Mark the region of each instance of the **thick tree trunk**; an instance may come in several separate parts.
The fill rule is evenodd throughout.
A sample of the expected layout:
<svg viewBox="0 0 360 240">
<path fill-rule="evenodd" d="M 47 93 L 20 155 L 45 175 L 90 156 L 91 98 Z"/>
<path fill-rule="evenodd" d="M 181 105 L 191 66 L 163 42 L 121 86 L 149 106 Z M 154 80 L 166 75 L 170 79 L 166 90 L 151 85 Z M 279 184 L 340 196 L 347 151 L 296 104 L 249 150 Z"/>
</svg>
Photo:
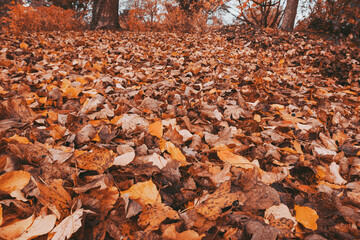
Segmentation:
<svg viewBox="0 0 360 240">
<path fill-rule="evenodd" d="M 292 31 L 294 27 L 295 20 L 297 12 L 298 4 L 299 0 L 287 0 L 287 4 L 286 6 L 284 15 L 282 23 L 280 28 L 283 30 L 290 31 Z"/>
<path fill-rule="evenodd" d="M 93 16 L 91 24 L 91 29 L 116 29 L 120 28 L 119 21 L 118 8 L 119 10 L 119 0 L 94 0 L 93 3 L 93 11 L 92 9 Z"/>
</svg>

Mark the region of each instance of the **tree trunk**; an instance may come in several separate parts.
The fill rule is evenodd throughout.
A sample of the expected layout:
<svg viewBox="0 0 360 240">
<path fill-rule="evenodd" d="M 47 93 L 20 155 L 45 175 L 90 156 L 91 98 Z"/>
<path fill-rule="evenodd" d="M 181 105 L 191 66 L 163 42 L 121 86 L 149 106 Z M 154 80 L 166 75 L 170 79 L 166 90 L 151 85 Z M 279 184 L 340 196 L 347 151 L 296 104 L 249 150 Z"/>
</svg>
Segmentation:
<svg viewBox="0 0 360 240">
<path fill-rule="evenodd" d="M 295 20 L 297 12 L 298 4 L 299 0 L 287 0 L 287 2 L 283 19 L 280 29 L 287 31 L 292 31 L 294 27 Z"/>
<path fill-rule="evenodd" d="M 91 25 L 91 29 L 95 30 L 100 29 L 116 29 L 120 28 L 119 21 L 118 8 L 119 10 L 119 0 L 95 0 L 93 1 L 93 5 L 92 16 L 93 14 Z"/>
</svg>

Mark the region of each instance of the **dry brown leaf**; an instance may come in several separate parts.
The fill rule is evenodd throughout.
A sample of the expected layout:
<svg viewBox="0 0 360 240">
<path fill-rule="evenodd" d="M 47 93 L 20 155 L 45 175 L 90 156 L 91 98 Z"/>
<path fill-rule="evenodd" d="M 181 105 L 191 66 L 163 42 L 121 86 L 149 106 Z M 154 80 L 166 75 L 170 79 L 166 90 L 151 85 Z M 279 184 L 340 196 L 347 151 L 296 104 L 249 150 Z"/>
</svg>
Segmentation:
<svg viewBox="0 0 360 240">
<path fill-rule="evenodd" d="M 28 172 L 24 171 L 13 171 L 4 174 L 0 176 L 0 192 L 8 194 L 16 190 L 20 190 L 22 189 L 29 183 L 31 175 Z"/>
<path fill-rule="evenodd" d="M 306 228 L 313 230 L 317 230 L 318 227 L 316 222 L 319 217 L 317 213 L 314 209 L 304 206 L 295 205 L 294 209 L 296 213 L 295 217 L 297 221 L 303 225 Z"/>
<path fill-rule="evenodd" d="M 18 237 L 17 236 L 16 240 L 26 240 L 35 238 L 35 237 L 43 235 L 48 233 L 54 228 L 56 221 L 56 215 L 52 214 L 50 215 L 42 216 L 38 216 L 34 221 L 30 227 Z"/>
<path fill-rule="evenodd" d="M 157 138 L 161 139 L 163 134 L 163 123 L 162 125 L 161 121 L 157 121 L 149 125 L 149 133 L 153 136 L 157 137 Z"/>
<path fill-rule="evenodd" d="M 155 203 L 145 206 L 142 212 L 139 217 L 138 222 L 140 227 L 145 228 L 146 228 L 145 231 L 151 231 L 159 229 L 160 225 L 167 218 L 175 220 L 181 219 L 180 218 L 177 212 L 170 207 L 162 203 Z"/>
<path fill-rule="evenodd" d="M 113 165 L 118 166 L 125 166 L 132 162 L 134 160 L 135 156 L 135 152 L 133 148 L 127 145 L 121 145 L 117 147 L 117 151 L 120 155 L 115 157 Z"/>
<path fill-rule="evenodd" d="M 159 191 L 158 192 L 156 185 L 151 181 L 153 180 L 148 180 L 150 181 L 136 183 L 136 184 L 132 186 L 128 189 L 124 191 L 121 191 L 121 196 L 128 194 L 129 197 L 133 200 L 134 200 L 143 206 L 147 205 L 148 204 L 161 203 L 161 197 Z"/>
<path fill-rule="evenodd" d="M 205 200 L 199 204 L 195 206 L 196 211 L 204 216 L 210 220 L 216 220 L 220 216 L 222 212 L 222 208 L 233 205 L 233 202 L 238 201 L 238 204 L 242 205 L 246 199 L 245 195 L 241 192 L 230 193 L 231 181 L 227 181 L 220 186 L 214 193 L 204 196 Z"/>
<path fill-rule="evenodd" d="M 7 240 L 11 240 L 15 239 L 19 236 L 25 231 L 29 228 L 34 221 L 35 217 L 35 215 L 34 214 L 29 217 L 25 219 L 17 219 L 13 220 L 0 228 L 0 238 Z"/>
<path fill-rule="evenodd" d="M 61 219 L 68 215 L 71 205 L 71 197 L 68 192 L 64 189 L 63 184 L 63 180 L 61 179 L 57 179 L 52 182 L 49 186 L 41 183 L 39 182 L 36 183 L 39 190 L 40 194 L 38 198 L 41 203 L 45 206 L 46 206 L 56 215 L 58 219 Z"/>
<path fill-rule="evenodd" d="M 72 235 L 74 233 L 78 231 L 78 230 L 82 225 L 82 218 L 84 211 L 83 209 L 79 209 L 75 211 L 75 212 L 68 216 L 57 225 L 50 233 L 51 236 L 52 234 L 52 240 L 62 240 L 69 239 Z"/>
<path fill-rule="evenodd" d="M 82 194 L 81 197 L 82 202 L 84 206 L 88 206 L 89 207 L 95 211 L 94 209 L 97 209 L 99 213 L 106 215 L 113 207 L 119 197 L 119 192 L 117 188 L 115 187 L 108 187 L 110 188 L 102 189 L 92 189 L 89 194 Z"/>
<path fill-rule="evenodd" d="M 254 168 L 255 165 L 250 162 L 249 160 L 242 156 L 238 155 L 235 154 L 228 150 L 222 150 L 217 152 L 218 157 L 223 161 L 226 162 L 230 163 L 232 166 L 239 167 L 246 169 L 249 169 Z"/>
<path fill-rule="evenodd" d="M 94 147 L 93 148 L 93 152 L 89 152 L 81 154 L 81 155 L 76 157 L 76 160 L 79 168 L 87 170 L 94 170 L 100 172 L 98 173 L 102 173 L 107 169 L 113 165 L 114 159 L 114 155 L 112 151 L 104 148 Z"/>
</svg>

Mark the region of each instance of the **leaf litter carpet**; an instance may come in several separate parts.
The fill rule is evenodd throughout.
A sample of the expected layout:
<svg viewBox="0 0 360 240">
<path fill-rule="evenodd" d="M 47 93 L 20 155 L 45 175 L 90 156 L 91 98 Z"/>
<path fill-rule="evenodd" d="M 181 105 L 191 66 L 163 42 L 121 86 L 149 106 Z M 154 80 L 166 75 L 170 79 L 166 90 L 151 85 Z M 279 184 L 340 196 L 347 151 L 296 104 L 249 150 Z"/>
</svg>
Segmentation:
<svg viewBox="0 0 360 240">
<path fill-rule="evenodd" d="M 8 239 L 282 239 L 360 239 L 360 90 L 359 86 L 360 54 L 359 47 L 351 42 L 337 43 L 304 34 L 230 27 L 221 31 L 201 34 L 107 32 L 67 32 L 25 33 L 21 35 L 1 34 L 0 73 L 0 239 Z"/>
</svg>

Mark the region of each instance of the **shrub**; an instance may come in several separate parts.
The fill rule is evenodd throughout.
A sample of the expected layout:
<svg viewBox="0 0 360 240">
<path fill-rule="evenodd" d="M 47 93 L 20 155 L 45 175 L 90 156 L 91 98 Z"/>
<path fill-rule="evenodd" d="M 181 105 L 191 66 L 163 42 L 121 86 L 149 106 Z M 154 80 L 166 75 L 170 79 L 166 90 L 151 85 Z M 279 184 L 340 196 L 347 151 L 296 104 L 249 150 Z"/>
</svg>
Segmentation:
<svg viewBox="0 0 360 240">
<path fill-rule="evenodd" d="M 84 25 L 83 21 L 75 18 L 76 13 L 72 10 L 64 10 L 63 8 L 52 5 L 51 7 L 42 6 L 34 8 L 32 7 L 26 7 L 20 4 L 8 6 L 9 10 L 6 15 L 0 19 L 2 26 L 2 30 L 18 33 L 26 31 L 52 31 L 57 30 L 61 31 L 68 30 L 77 30 L 83 27 Z"/>
</svg>

